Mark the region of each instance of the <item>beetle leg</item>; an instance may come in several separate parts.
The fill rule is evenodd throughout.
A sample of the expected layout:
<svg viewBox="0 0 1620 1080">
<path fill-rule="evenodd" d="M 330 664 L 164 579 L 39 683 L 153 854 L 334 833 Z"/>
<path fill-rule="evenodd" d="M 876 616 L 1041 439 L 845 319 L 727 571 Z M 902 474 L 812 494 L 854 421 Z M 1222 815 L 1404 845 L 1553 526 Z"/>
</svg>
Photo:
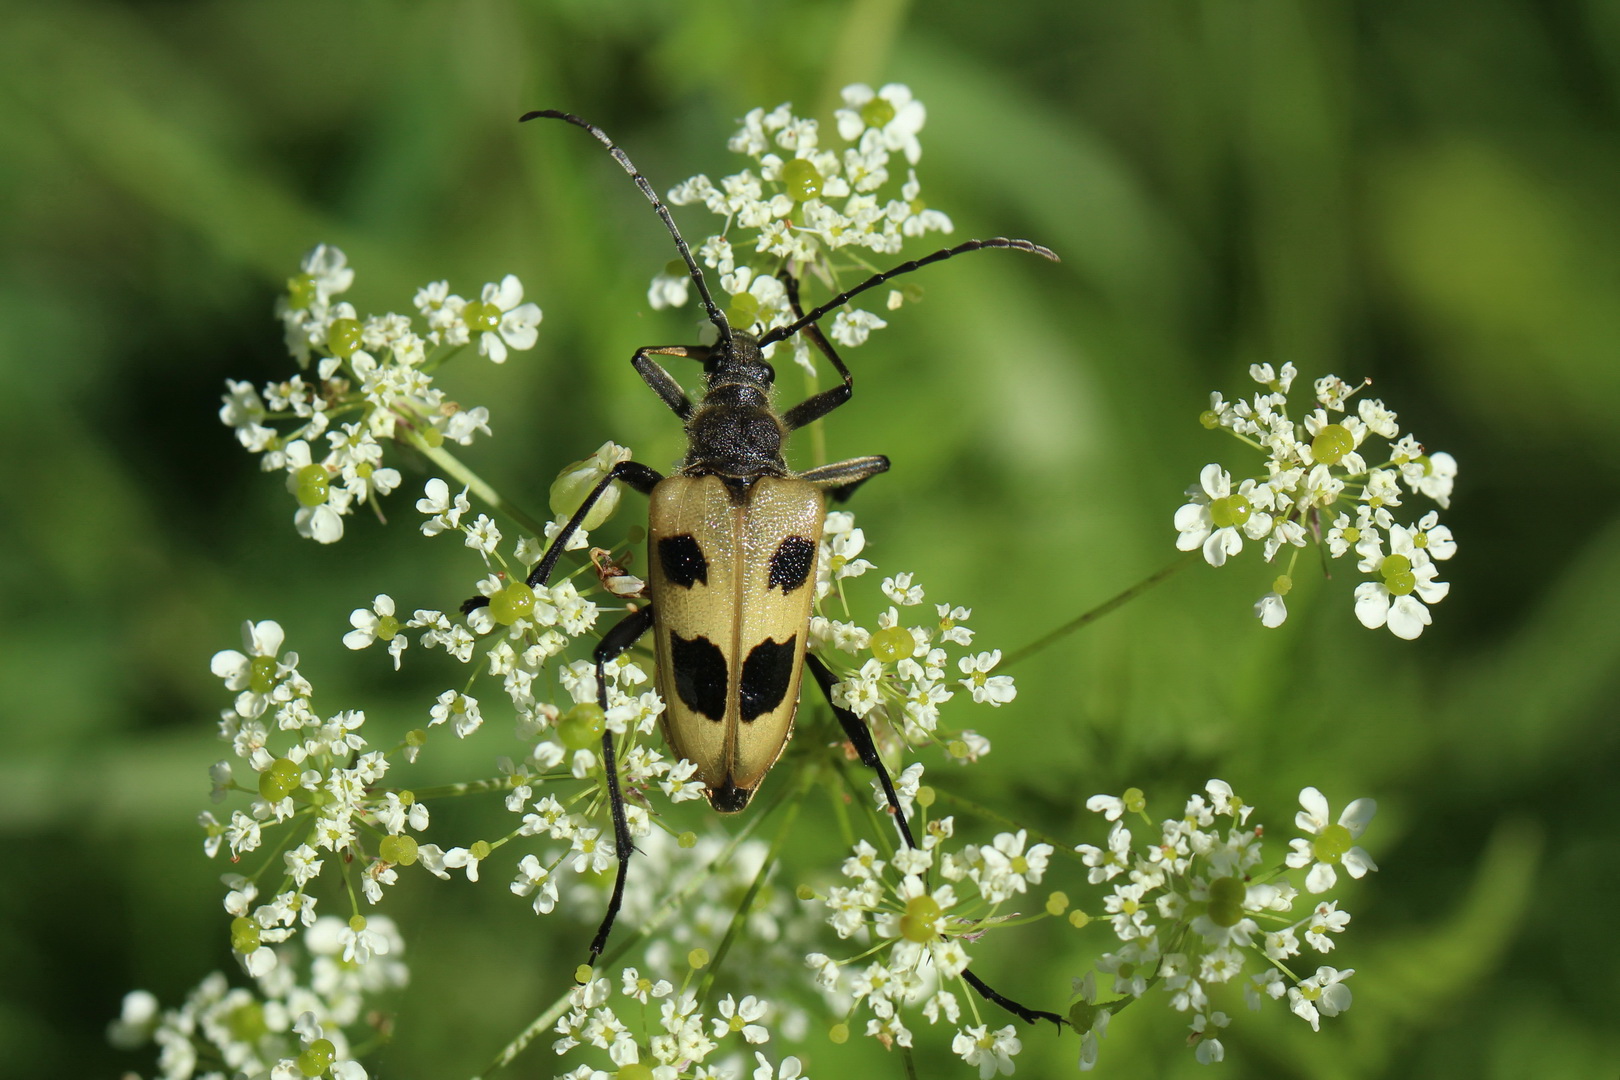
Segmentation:
<svg viewBox="0 0 1620 1080">
<path fill-rule="evenodd" d="M 591 509 L 612 482 L 622 481 L 643 494 L 651 494 L 652 488 L 664 478 L 653 469 L 633 461 L 617 463 L 590 492 L 570 519 L 556 537 L 540 562 L 528 576 L 527 583 L 532 587 L 546 584 L 567 542 L 579 529 Z M 479 596 L 464 601 L 459 609 L 466 614 L 489 603 L 488 597 Z"/>
<path fill-rule="evenodd" d="M 812 323 L 805 326 L 803 332 L 832 364 L 842 378 L 842 384 L 817 393 L 784 413 L 782 419 L 787 430 L 793 431 L 817 420 L 848 401 L 852 395 L 852 376 L 843 362 L 816 324 Z M 777 275 L 783 283 L 795 317 L 802 319 L 803 313 L 799 300 L 797 279 L 785 269 Z"/>
<path fill-rule="evenodd" d="M 889 775 L 878 754 L 867 724 L 849 710 L 833 703 L 831 691 L 838 679 L 822 661 L 808 650 L 805 654 L 805 662 L 864 765 L 875 771 L 907 846 L 914 849 L 918 847 L 912 834 Z"/>
<path fill-rule="evenodd" d="M 689 358 L 702 362 L 706 360 L 710 350 L 705 346 L 664 346 L 660 347 L 647 347 L 637 350 L 632 360 L 633 365 L 646 383 L 683 422 L 690 417 L 693 407 L 683 389 L 663 367 L 651 358 L 654 354 Z"/>
<path fill-rule="evenodd" d="M 831 689 L 838 680 L 822 661 L 812 653 L 806 652 L 805 662 L 863 763 L 875 771 L 907 845 L 915 850 L 918 846 L 913 837 L 886 769 L 877 753 L 869 728 L 859 717 L 832 702 Z M 1065 1022 L 1063 1018 L 1053 1013 L 1032 1009 L 1000 994 L 969 970 L 963 969 L 962 978 L 977 992 L 987 1000 L 1005 1009 L 1028 1024 L 1047 1019 L 1061 1027 Z"/>
<path fill-rule="evenodd" d="M 604 949 L 622 902 L 629 861 L 633 848 L 622 794 L 618 780 L 613 731 L 604 729 L 602 744 L 603 769 L 607 782 L 618 864 L 618 870 L 607 912 L 590 946 L 590 961 L 593 965 Z M 653 624 L 653 607 L 649 605 L 631 613 L 611 628 L 594 649 L 598 703 L 605 714 L 607 708 L 607 680 L 604 666 L 632 646 Z"/>
<path fill-rule="evenodd" d="M 872 455 L 816 467 L 801 474 L 801 478 L 810 481 L 823 489 L 834 501 L 842 503 L 847 500 L 857 487 L 873 476 L 888 470 L 890 466 L 889 458 L 882 455 Z"/>
<path fill-rule="evenodd" d="M 984 998 L 1010 1012 L 1025 1022 L 1032 1024 L 1040 1020 L 1049 1020 L 1060 1028 L 1066 1025 L 1065 1019 L 1056 1014 L 1044 1011 L 1032 1009 L 1008 998 L 996 991 L 967 968 L 961 972 L 964 981 Z"/>
</svg>

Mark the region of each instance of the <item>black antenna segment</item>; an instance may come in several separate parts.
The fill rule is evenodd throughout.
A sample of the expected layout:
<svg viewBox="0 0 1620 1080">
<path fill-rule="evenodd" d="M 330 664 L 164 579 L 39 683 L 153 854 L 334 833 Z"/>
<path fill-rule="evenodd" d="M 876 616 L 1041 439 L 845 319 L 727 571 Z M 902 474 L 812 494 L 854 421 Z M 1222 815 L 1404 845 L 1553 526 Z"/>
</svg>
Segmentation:
<svg viewBox="0 0 1620 1080">
<path fill-rule="evenodd" d="M 929 264 L 945 260 L 960 254 L 982 249 L 1005 248 L 1033 253 L 1055 262 L 1062 261 L 1050 249 L 1027 240 L 999 238 L 970 240 L 951 248 L 943 249 L 875 275 L 862 283 L 830 300 L 792 323 L 772 329 L 758 340 L 761 347 L 783 340 L 798 332 L 861 293 L 897 276 L 911 272 Z"/>
<path fill-rule="evenodd" d="M 627 156 L 600 127 L 578 116 L 557 110 L 539 110 L 529 112 L 520 117 L 520 123 L 537 118 L 549 118 L 558 119 L 584 129 L 601 142 L 642 191 L 673 237 L 698 291 L 710 321 L 716 327 L 721 341 L 729 341 L 732 333 L 723 312 L 717 307 L 706 286 L 703 273 L 679 231 L 668 209 L 649 183 Z M 1003 245 L 1011 243 L 1027 243 L 1003 241 Z"/>
</svg>

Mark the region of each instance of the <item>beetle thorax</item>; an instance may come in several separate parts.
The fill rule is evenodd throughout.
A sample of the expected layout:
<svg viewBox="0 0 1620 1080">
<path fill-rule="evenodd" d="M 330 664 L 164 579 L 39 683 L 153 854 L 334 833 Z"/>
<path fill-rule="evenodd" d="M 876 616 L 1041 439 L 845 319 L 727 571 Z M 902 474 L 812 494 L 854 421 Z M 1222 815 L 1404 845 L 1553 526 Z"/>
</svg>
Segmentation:
<svg viewBox="0 0 1620 1080">
<path fill-rule="evenodd" d="M 729 339 L 716 343 L 705 365 L 706 393 L 687 421 L 688 452 L 680 470 L 685 475 L 711 474 L 743 480 L 789 475 L 781 453 L 786 431 L 772 404 L 774 372 L 752 336 L 734 330 Z"/>
</svg>

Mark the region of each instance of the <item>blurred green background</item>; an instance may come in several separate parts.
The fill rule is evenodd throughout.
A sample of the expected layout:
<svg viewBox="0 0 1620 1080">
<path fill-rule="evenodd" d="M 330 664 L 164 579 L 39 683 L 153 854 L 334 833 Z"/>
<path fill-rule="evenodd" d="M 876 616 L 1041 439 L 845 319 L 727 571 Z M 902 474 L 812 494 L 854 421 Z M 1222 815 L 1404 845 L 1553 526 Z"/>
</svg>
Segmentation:
<svg viewBox="0 0 1620 1080">
<path fill-rule="evenodd" d="M 1083 796 L 1139 784 L 1162 817 L 1212 775 L 1228 779 L 1286 837 L 1300 786 L 1380 800 L 1366 844 L 1383 868 L 1344 896 L 1356 922 L 1331 963 L 1355 968 L 1356 1007 L 1314 1038 L 1295 1018 L 1237 1011 L 1223 1068 L 1239 1076 L 1616 1076 L 1620 952 L 1609 926 L 1620 877 L 1615 821 L 1620 479 L 1620 6 L 1602 0 L 1078 2 L 1017 4 L 848 2 L 63 3 L 0 10 L 0 372 L 7 405 L 0 640 L 0 835 L 9 854 L 0 885 L 0 1074 L 108 1076 L 152 1061 L 106 1048 L 101 1031 L 127 988 L 148 987 L 171 1005 L 209 969 L 229 964 L 217 876 L 198 843 L 221 693 L 206 664 L 248 618 L 281 620 L 327 710 L 364 704 L 375 723 L 411 727 L 451 674 L 416 651 L 403 679 L 336 646 L 349 610 L 386 589 L 405 606 L 450 606 L 474 572 L 458 546 L 421 540 L 410 507 L 420 474 L 389 502 L 394 527 L 356 516 L 343 543 L 325 549 L 294 535 L 291 500 L 215 419 L 224 378 L 279 379 L 289 370 L 270 305 L 304 251 L 324 240 L 349 252 L 360 311 L 407 310 L 414 287 L 445 276 L 465 296 L 510 270 L 545 311 L 538 348 L 499 367 L 469 362 L 442 379 L 459 401 L 492 405 L 494 432 L 464 458 L 504 491 L 538 507 L 555 469 L 613 437 L 656 466 L 680 454 L 680 430 L 627 364 L 635 346 L 691 340 L 692 314 L 647 311 L 646 281 L 672 254 L 659 223 L 606 155 L 579 131 L 513 123 L 526 108 L 566 107 L 606 126 L 657 185 L 738 168 L 723 142 L 747 108 L 787 101 L 827 120 L 843 83 L 905 81 L 926 104 L 924 195 L 967 235 L 1028 235 L 1062 252 L 1062 267 L 990 252 L 918 276 L 928 295 L 855 355 L 858 396 L 826 425 L 831 456 L 887 452 L 896 466 L 855 501 L 879 567 L 915 570 L 935 598 L 973 606 L 981 644 L 1012 649 L 1169 562 L 1180 493 L 1207 460 L 1250 466 L 1234 442 L 1195 423 L 1211 389 L 1244 394 L 1249 362 L 1294 360 L 1305 375 L 1369 376 L 1409 430 L 1460 461 L 1450 595 L 1416 644 L 1360 628 L 1351 612 L 1352 573 L 1324 583 L 1302 570 L 1284 629 L 1263 631 L 1248 610 L 1274 574 L 1249 553 L 1218 573 L 1201 565 L 1019 668 L 1019 700 L 978 722 L 997 749 L 960 787 L 1072 842 L 1101 836 Z M 584 941 L 569 924 L 543 926 L 503 889 L 438 886 L 419 874 L 387 901 L 404 926 L 419 992 L 400 1003 L 399 1037 L 373 1076 L 468 1076 L 564 984 Z M 978 966 L 1011 994 L 1056 1006 L 1108 931 L 1040 924 Z M 1179 1018 L 1156 998 L 1121 1015 L 1105 1043 L 1102 1076 L 1192 1075 Z M 807 1072 L 900 1075 L 868 1040 L 838 1051 L 814 1035 Z M 1029 1032 L 1018 1075 L 1068 1076 L 1077 1041 Z M 511 745 L 494 699 L 487 741 L 450 765 L 471 776 Z M 551 1075 L 553 1060 L 539 1048 L 512 1075 Z M 710 228 L 705 213 L 679 212 L 691 235 Z"/>
</svg>

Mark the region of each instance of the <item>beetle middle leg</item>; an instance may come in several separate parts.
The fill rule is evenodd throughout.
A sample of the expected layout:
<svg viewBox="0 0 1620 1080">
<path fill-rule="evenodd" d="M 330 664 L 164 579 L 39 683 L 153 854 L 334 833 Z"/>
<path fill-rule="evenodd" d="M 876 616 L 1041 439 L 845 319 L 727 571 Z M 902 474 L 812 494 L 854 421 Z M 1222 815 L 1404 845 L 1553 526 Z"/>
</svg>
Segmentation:
<svg viewBox="0 0 1620 1080">
<path fill-rule="evenodd" d="M 618 778 L 613 731 L 607 728 L 602 736 L 602 765 L 608 789 L 618 868 L 608 909 L 590 946 L 590 960 L 593 965 L 604 949 L 622 902 L 630 856 L 633 849 L 624 801 Z M 608 707 L 606 665 L 631 647 L 654 624 L 653 607 L 649 605 L 631 613 L 608 630 L 594 650 L 598 704 L 605 714 Z"/>
<path fill-rule="evenodd" d="M 870 455 L 812 468 L 801 474 L 801 478 L 817 485 L 836 502 L 842 503 L 847 500 L 862 483 L 874 476 L 887 471 L 890 467 L 890 460 L 885 455 Z"/>
<path fill-rule="evenodd" d="M 854 747 L 862 763 L 875 771 L 907 847 L 918 848 L 890 777 L 878 754 L 868 725 L 849 710 L 833 703 L 831 690 L 839 680 L 824 663 L 812 653 L 806 652 L 805 662 Z M 1063 1018 L 1053 1013 L 1032 1009 L 1000 994 L 970 970 L 964 969 L 961 975 L 965 982 L 987 1000 L 1005 1009 L 1027 1023 L 1048 1020 L 1061 1027 L 1065 1022 Z"/>
</svg>

